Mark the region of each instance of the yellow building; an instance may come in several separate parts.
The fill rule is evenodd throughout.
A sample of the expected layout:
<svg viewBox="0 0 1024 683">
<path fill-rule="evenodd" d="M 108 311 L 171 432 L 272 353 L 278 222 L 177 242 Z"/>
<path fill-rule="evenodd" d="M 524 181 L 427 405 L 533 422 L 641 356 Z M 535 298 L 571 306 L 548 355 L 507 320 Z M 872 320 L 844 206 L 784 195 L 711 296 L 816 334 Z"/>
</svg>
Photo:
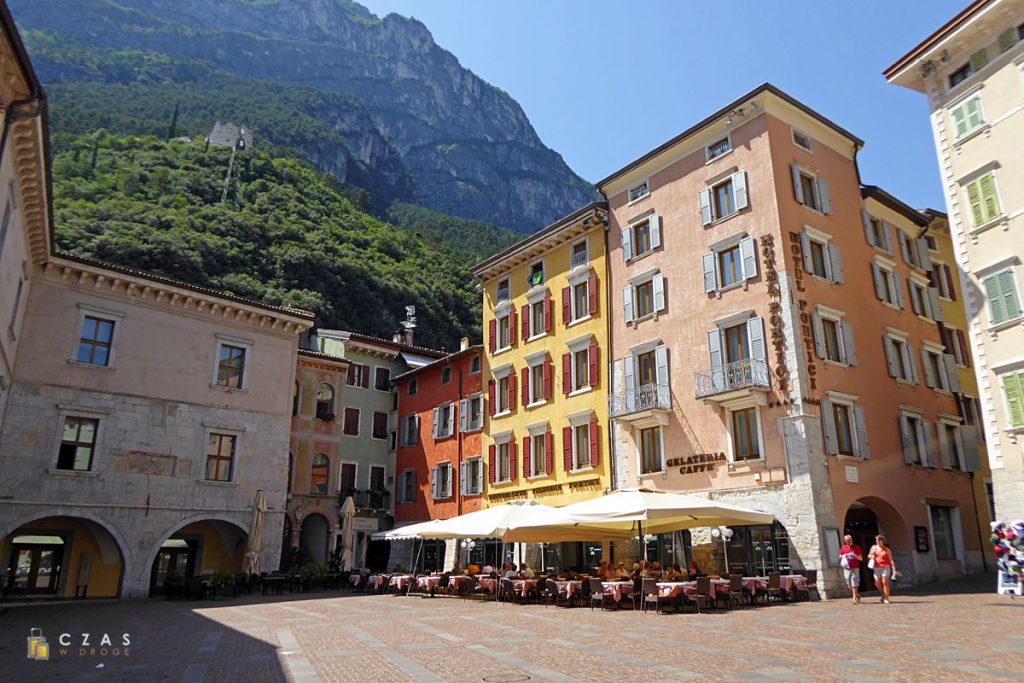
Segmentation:
<svg viewBox="0 0 1024 683">
<path fill-rule="evenodd" d="M 488 397 L 483 444 L 488 455 L 484 505 L 493 505 L 515 499 L 536 499 L 548 505 L 563 505 L 601 494 L 612 482 L 607 423 L 607 285 L 605 273 L 607 211 L 604 203 L 593 203 L 477 265 L 472 271 L 483 286 L 483 326 L 485 338 L 485 375 Z"/>
<path fill-rule="evenodd" d="M 963 421 L 961 432 L 963 439 L 976 439 L 981 470 L 973 474 L 972 484 L 976 505 L 978 529 L 982 539 L 987 539 L 990 533 L 990 523 L 994 516 L 993 506 L 992 478 L 985 441 L 985 433 L 981 420 L 980 395 L 972 358 L 964 296 L 962 291 L 948 219 L 945 213 L 929 209 L 921 212 L 930 220 L 923 237 L 927 241 L 933 268 L 931 272 L 932 284 L 938 289 L 944 321 L 938 323 L 946 353 L 954 357 L 961 391 L 955 394 L 959 416 Z M 982 553 L 987 562 L 988 553 Z"/>
</svg>

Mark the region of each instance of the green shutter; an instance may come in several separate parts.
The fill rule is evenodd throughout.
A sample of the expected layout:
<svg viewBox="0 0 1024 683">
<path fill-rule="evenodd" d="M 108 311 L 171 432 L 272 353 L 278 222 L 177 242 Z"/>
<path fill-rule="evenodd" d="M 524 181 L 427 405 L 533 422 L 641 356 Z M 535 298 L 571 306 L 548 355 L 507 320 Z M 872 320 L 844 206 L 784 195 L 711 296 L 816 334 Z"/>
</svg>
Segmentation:
<svg viewBox="0 0 1024 683">
<path fill-rule="evenodd" d="M 1024 427 L 1024 372 L 1017 372 L 1002 376 L 1003 389 L 1005 393 L 1009 414 L 1010 425 L 1015 428 Z"/>
<path fill-rule="evenodd" d="M 976 227 L 985 224 L 979 184 L 979 180 L 975 180 L 968 184 L 965 188 L 973 224 Z"/>
<path fill-rule="evenodd" d="M 967 132 L 971 132 L 981 127 L 984 123 L 981 107 L 981 100 L 979 96 L 975 96 L 964 103 L 963 107 L 965 114 L 967 128 Z"/>
<path fill-rule="evenodd" d="M 997 325 L 1007 320 L 1007 313 L 1004 304 L 999 282 L 999 274 L 984 278 L 983 283 L 984 288 L 989 307 L 991 320 L 993 325 Z"/>
<path fill-rule="evenodd" d="M 951 116 L 955 129 L 955 135 L 957 139 L 964 137 L 968 131 L 968 116 L 965 103 L 955 108 L 951 112 Z"/>
<path fill-rule="evenodd" d="M 977 72 L 988 63 L 988 58 L 986 49 L 982 48 L 970 56 L 970 65 L 973 72 Z"/>
<path fill-rule="evenodd" d="M 1002 297 L 1004 309 L 1008 320 L 1013 320 L 1020 316 L 1021 312 L 1017 291 L 1012 269 L 1008 268 L 995 275 L 998 280 L 998 284 Z"/>
<path fill-rule="evenodd" d="M 995 220 L 1001 213 L 997 196 L 994 177 L 990 172 L 978 179 L 985 223 Z"/>
</svg>

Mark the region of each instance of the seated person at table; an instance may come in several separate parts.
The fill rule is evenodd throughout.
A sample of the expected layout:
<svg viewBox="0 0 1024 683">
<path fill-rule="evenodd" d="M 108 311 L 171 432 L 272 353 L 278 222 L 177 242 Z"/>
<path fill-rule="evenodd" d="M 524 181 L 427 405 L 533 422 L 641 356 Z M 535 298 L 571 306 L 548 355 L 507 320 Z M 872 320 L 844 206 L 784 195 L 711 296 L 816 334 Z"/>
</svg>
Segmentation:
<svg viewBox="0 0 1024 683">
<path fill-rule="evenodd" d="M 683 571 L 678 563 L 674 563 L 664 572 L 663 577 L 664 579 L 672 581 L 673 580 L 677 580 L 683 577 L 684 575 Z"/>
<path fill-rule="evenodd" d="M 626 570 L 624 562 L 619 562 L 614 573 L 615 578 L 621 579 L 625 579 L 629 578 L 629 572 Z"/>
<path fill-rule="evenodd" d="M 628 579 L 634 579 L 641 576 L 646 567 L 645 568 L 646 563 L 642 561 L 638 563 L 633 563 L 632 568 L 628 575 Z"/>
<path fill-rule="evenodd" d="M 450 576 L 462 576 L 466 574 L 465 570 L 462 569 L 459 562 L 455 562 L 450 572 Z"/>
<path fill-rule="evenodd" d="M 602 560 L 596 572 L 596 577 L 605 580 L 610 579 L 613 575 L 613 571 L 610 566 L 608 560 Z"/>
<path fill-rule="evenodd" d="M 480 567 L 471 562 L 467 567 L 467 574 L 472 576 L 480 573 Z"/>
<path fill-rule="evenodd" d="M 536 577 L 534 570 L 531 569 L 527 563 L 522 563 L 520 566 L 520 573 L 524 579 L 532 579 Z"/>
<path fill-rule="evenodd" d="M 503 572 L 502 577 L 508 579 L 512 579 L 517 578 L 517 572 L 513 563 L 506 563 L 503 568 Z"/>
<path fill-rule="evenodd" d="M 490 575 L 494 573 L 495 571 L 494 567 L 488 564 L 488 565 L 483 566 L 482 570 L 481 570 L 484 575 Z"/>
<path fill-rule="evenodd" d="M 661 572 L 660 565 L 658 561 L 654 561 L 647 569 L 644 574 L 644 576 L 656 576 L 654 577 L 660 576 Z"/>
<path fill-rule="evenodd" d="M 694 580 L 699 577 L 704 575 L 695 561 L 691 560 L 688 565 L 687 573 L 690 580 Z"/>
</svg>

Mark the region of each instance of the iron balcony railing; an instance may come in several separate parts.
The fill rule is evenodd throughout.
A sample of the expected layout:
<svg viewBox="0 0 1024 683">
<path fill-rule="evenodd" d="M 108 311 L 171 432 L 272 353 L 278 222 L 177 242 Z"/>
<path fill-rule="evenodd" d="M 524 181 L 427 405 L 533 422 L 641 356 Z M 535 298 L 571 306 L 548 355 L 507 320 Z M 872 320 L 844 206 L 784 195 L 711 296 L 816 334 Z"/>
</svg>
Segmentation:
<svg viewBox="0 0 1024 683">
<path fill-rule="evenodd" d="M 721 368 L 713 368 L 704 372 L 698 372 L 694 374 L 695 393 L 696 398 L 703 398 L 740 389 L 751 388 L 769 388 L 769 375 L 767 362 L 763 360 L 751 359 L 746 359 L 723 365 Z"/>
<path fill-rule="evenodd" d="M 585 250 L 584 252 L 580 253 L 573 254 L 571 258 L 570 267 L 571 268 L 581 267 L 587 265 L 589 260 L 588 255 Z"/>
<path fill-rule="evenodd" d="M 348 497 L 352 497 L 356 508 L 363 509 L 374 509 L 376 510 L 387 509 L 390 492 L 383 490 L 370 490 L 342 489 L 339 494 L 339 507 L 343 507 Z"/>
<path fill-rule="evenodd" d="M 609 413 L 611 417 L 619 417 L 647 410 L 671 410 L 671 396 L 669 384 L 645 384 L 633 390 L 615 394 L 609 395 Z"/>
<path fill-rule="evenodd" d="M 510 288 L 506 287 L 497 290 L 497 302 L 502 302 L 510 299 Z"/>
</svg>

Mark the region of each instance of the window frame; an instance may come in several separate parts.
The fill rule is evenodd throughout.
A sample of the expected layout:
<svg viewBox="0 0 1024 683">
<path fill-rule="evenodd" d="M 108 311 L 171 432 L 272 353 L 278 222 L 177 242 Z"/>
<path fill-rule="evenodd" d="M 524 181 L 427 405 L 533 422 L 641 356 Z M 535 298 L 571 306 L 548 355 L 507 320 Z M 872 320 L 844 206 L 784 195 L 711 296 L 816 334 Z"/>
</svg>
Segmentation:
<svg viewBox="0 0 1024 683">
<path fill-rule="evenodd" d="M 903 310 L 904 304 L 902 294 L 902 286 L 894 263 L 876 258 L 872 260 L 872 264 L 885 279 L 887 298 L 879 301 L 884 305 L 897 310 Z"/>
<path fill-rule="evenodd" d="M 650 476 L 662 474 L 666 473 L 666 466 L 664 446 L 664 431 L 661 424 L 650 424 L 637 427 L 637 446 L 638 468 L 639 476 Z M 656 443 L 659 469 L 645 470 L 644 465 L 644 433 L 653 430 L 657 430 L 657 441 L 652 443 Z"/>
<path fill-rule="evenodd" d="M 404 435 L 404 438 L 399 439 L 402 447 L 411 447 L 420 443 L 419 434 L 418 430 L 419 424 L 419 414 L 415 412 L 404 415 L 400 420 L 400 436 Z"/>
<path fill-rule="evenodd" d="M 343 405 L 341 430 L 343 436 L 352 437 L 359 437 L 361 434 L 361 408 L 357 406 L 353 406 Z M 348 415 L 350 410 L 355 411 L 356 417 L 356 433 L 352 434 L 347 431 Z"/>
<path fill-rule="evenodd" d="M 981 97 L 981 91 L 976 91 L 946 107 L 954 136 L 954 145 L 959 144 L 970 138 L 975 134 L 985 129 L 989 125 L 985 118 L 984 104 Z M 970 127 L 970 113 L 967 107 L 971 102 L 977 102 L 977 109 L 980 120 L 974 127 Z M 957 112 L 962 110 L 965 123 L 964 133 L 957 132 Z"/>
<path fill-rule="evenodd" d="M 416 483 L 416 472 L 415 468 L 404 468 L 399 476 L 400 485 L 396 491 L 396 503 L 403 504 L 415 503 L 417 490 Z"/>
<path fill-rule="evenodd" d="M 51 470 L 56 472 L 80 474 L 97 472 L 97 461 L 102 425 L 105 415 L 76 410 L 61 411 L 58 423 L 57 442 L 57 451 L 54 457 Z M 64 434 L 68 420 L 93 421 L 93 438 L 90 449 L 88 469 L 78 469 L 73 466 L 76 458 L 72 457 L 72 467 L 68 468 L 59 467 L 60 459 L 60 452 L 65 443 Z M 67 442 L 69 443 L 82 444 L 87 442 Z M 80 434 L 80 427 L 76 430 L 76 434 Z"/>
<path fill-rule="evenodd" d="M 570 427 L 572 431 L 572 462 L 573 468 L 569 471 L 574 473 L 592 469 L 590 462 L 590 452 L 591 448 L 590 437 L 590 427 L 591 417 L 589 416 L 584 419 L 578 419 L 570 420 Z M 585 436 L 586 442 L 586 448 L 581 454 L 579 439 L 580 429 Z"/>
<path fill-rule="evenodd" d="M 627 188 L 627 205 L 631 205 L 651 195 L 649 179 L 645 177 L 642 181 L 631 187 Z"/>
<path fill-rule="evenodd" d="M 466 489 L 462 494 L 466 496 L 474 496 L 481 495 L 484 490 L 484 460 L 482 456 L 469 456 L 463 462 L 461 467 L 465 468 L 466 476 Z M 474 474 L 475 468 L 478 468 L 479 474 L 479 479 Z M 479 480 L 479 487 L 473 484 Z"/>
<path fill-rule="evenodd" d="M 790 126 L 791 134 L 791 138 L 794 145 L 807 152 L 813 154 L 813 139 L 801 130 Z M 808 143 L 806 146 L 800 143 L 797 138 L 799 136 L 805 138 Z"/>
<path fill-rule="evenodd" d="M 936 561 L 960 561 L 959 545 L 957 541 L 957 533 L 959 517 L 958 508 L 954 506 L 928 504 L 928 522 L 932 537 L 932 544 Z M 935 513 L 940 510 L 945 511 L 948 528 L 948 537 L 944 537 L 941 546 L 944 547 L 948 545 L 948 549 L 952 551 L 952 556 L 940 555 L 940 549 L 939 536 L 936 532 L 936 517 Z"/>
<path fill-rule="evenodd" d="M 511 465 L 511 437 L 504 440 L 495 440 L 495 483 L 501 484 L 513 482 L 514 478 Z M 505 477 L 501 476 L 503 468 L 505 472 Z"/>
<path fill-rule="evenodd" d="M 530 467 L 528 479 L 534 479 L 547 476 L 546 461 L 546 456 L 549 428 L 545 425 L 542 430 L 529 429 L 528 433 L 528 437 L 530 445 Z M 538 450 L 538 444 L 541 446 Z"/>
<path fill-rule="evenodd" d="M 337 389 L 329 382 L 322 381 L 318 383 L 316 388 L 314 418 L 326 421 L 332 421 L 337 418 L 336 407 L 337 409 Z M 320 390 L 325 386 L 331 390 L 331 396 L 329 410 L 322 415 L 320 409 L 321 400 L 320 397 Z"/>
<path fill-rule="evenodd" d="M 452 437 L 455 433 L 455 414 L 456 410 L 454 401 L 447 401 L 436 406 L 437 414 L 437 428 L 432 435 L 435 441 L 443 440 Z M 445 420 L 445 411 L 448 410 L 448 418 Z M 451 431 L 448 430 L 448 425 L 451 425 Z"/>
<path fill-rule="evenodd" d="M 587 235 L 571 243 L 569 248 L 570 260 L 570 270 L 587 267 L 589 266 L 590 259 L 589 242 Z M 583 253 L 585 257 L 582 264 L 573 265 L 576 255 L 576 248 L 581 245 L 583 245 Z"/>
<path fill-rule="evenodd" d="M 418 377 L 413 377 L 409 379 L 407 387 L 407 396 L 415 396 L 418 392 Z"/>
<path fill-rule="evenodd" d="M 220 428 L 210 428 L 205 431 L 203 458 L 204 467 L 201 481 L 217 483 L 231 483 L 236 481 L 237 475 L 236 463 L 238 459 L 239 443 L 241 436 L 238 432 L 232 430 Z M 228 459 L 228 471 L 227 478 L 210 478 L 210 436 L 225 437 L 232 439 L 232 447 L 231 454 Z M 218 454 L 215 459 L 222 462 L 224 457 Z"/>
<path fill-rule="evenodd" d="M 474 354 L 470 359 L 468 374 L 479 374 L 482 370 L 482 359 L 480 354 Z"/>
<path fill-rule="evenodd" d="M 510 308 L 496 316 L 495 347 L 494 355 L 508 350 L 512 348 L 512 309 Z M 502 343 L 502 334 L 504 330 L 504 346 Z"/>
<path fill-rule="evenodd" d="M 388 428 L 389 416 L 387 412 L 377 411 L 373 411 L 371 421 L 371 438 L 375 440 L 381 440 L 386 441 L 388 438 L 389 426 Z M 384 432 L 384 436 L 377 436 L 375 428 L 377 425 L 377 419 L 379 415 L 383 417 Z"/>
<path fill-rule="evenodd" d="M 78 303 L 78 321 L 74 341 L 68 363 L 85 368 L 113 370 L 115 368 L 118 340 L 120 336 L 120 330 L 125 314 L 121 312 L 86 304 Z M 102 365 L 78 360 L 78 354 L 82 341 L 86 318 L 92 318 L 112 324 L 111 340 L 107 348 L 107 363 Z"/>
<path fill-rule="evenodd" d="M 762 422 L 759 406 L 756 401 L 744 400 L 726 406 L 728 453 L 729 462 L 733 464 L 743 464 L 763 462 L 765 458 Z M 754 417 L 754 428 L 752 436 L 756 436 L 758 455 L 754 457 L 737 457 L 737 441 L 735 433 L 735 415 L 741 412 L 747 412 L 752 410 Z"/>
<path fill-rule="evenodd" d="M 454 468 L 450 460 L 444 460 L 436 463 L 432 469 L 433 476 L 437 485 L 436 487 L 437 495 L 432 497 L 433 500 L 447 500 L 454 497 L 454 493 L 453 478 Z M 444 480 L 440 478 L 442 470 L 447 473 L 447 487 L 440 486 Z"/>
<path fill-rule="evenodd" d="M 373 388 L 375 391 L 390 392 L 391 370 L 388 366 L 375 365 L 373 372 Z M 381 371 L 387 372 L 387 380 L 383 387 L 379 386 L 379 375 Z"/>
<path fill-rule="evenodd" d="M 218 390 L 232 392 L 243 392 L 248 390 L 250 377 L 250 364 L 252 357 L 253 341 L 217 333 L 216 338 L 217 339 L 211 387 Z M 237 387 L 228 386 L 220 382 L 221 350 L 226 347 L 243 350 L 242 363 L 239 383 Z"/>
<path fill-rule="evenodd" d="M 731 132 L 727 132 L 725 135 L 717 137 L 704 146 L 705 158 L 705 164 L 708 164 L 721 158 L 727 155 L 733 151 L 731 136 Z M 724 142 L 727 147 L 713 156 L 711 154 L 712 149 Z"/>
<path fill-rule="evenodd" d="M 969 233 L 982 230 L 998 223 L 1006 218 L 1006 211 L 1001 192 L 996 169 L 992 166 L 987 166 L 960 182 L 963 204 L 970 221 Z M 996 205 L 996 213 L 992 216 L 985 217 L 984 202 L 981 195 L 981 182 L 990 176 Z M 976 221 L 973 212 L 969 188 L 976 184 L 983 215 L 980 223 Z"/>
<path fill-rule="evenodd" d="M 359 490 L 358 480 L 359 470 L 359 462 L 352 460 L 340 460 L 337 469 L 337 490 L 342 494 Z M 342 488 L 342 475 L 347 465 L 351 465 L 353 473 L 351 490 Z"/>
<path fill-rule="evenodd" d="M 528 283 L 527 291 L 534 291 L 539 288 L 545 287 L 547 283 L 546 257 L 542 257 L 529 263 L 528 270 Z M 540 279 L 539 283 L 534 283 L 534 271 L 539 265 Z"/>
<path fill-rule="evenodd" d="M 504 302 L 511 301 L 511 280 L 510 276 L 505 276 L 498 279 L 495 285 L 495 303 L 499 304 Z M 505 297 L 502 296 L 502 292 L 505 292 Z"/>
<path fill-rule="evenodd" d="M 1004 326 L 1014 325 L 1024 317 L 1024 306 L 1021 299 L 1021 293 L 1015 265 L 1009 264 L 989 272 L 982 271 L 983 275 L 979 273 L 981 289 L 984 294 L 986 310 L 988 314 L 989 328 L 1000 329 Z M 993 279 L 1000 290 L 1000 295 L 1004 300 L 1008 294 L 1001 287 L 999 276 L 1009 271 L 1013 294 L 1019 313 L 1013 317 L 1009 317 L 997 323 L 992 307 L 991 299 L 988 294 L 986 282 Z"/>
<path fill-rule="evenodd" d="M 906 463 L 915 466 L 926 468 L 934 468 L 936 464 L 931 462 L 932 454 L 928 452 L 929 441 L 926 430 L 930 429 L 931 425 L 924 419 L 923 411 L 902 409 L 899 414 L 901 425 L 901 448 L 904 452 L 904 460 L 906 461 L 905 445 L 902 441 L 902 424 L 905 420 L 908 426 L 913 428 L 917 462 Z"/>
<path fill-rule="evenodd" d="M 440 384 L 443 385 L 450 384 L 452 380 L 452 366 L 447 366 L 441 369 Z"/>
<path fill-rule="evenodd" d="M 310 463 L 310 476 L 309 495 L 330 495 L 331 467 L 330 457 L 326 453 L 318 452 L 314 456 Z M 315 490 L 313 482 L 314 472 L 317 467 L 317 459 L 322 456 L 326 461 L 326 475 L 323 481 L 323 486 L 324 490 L 322 492 Z"/>
</svg>

